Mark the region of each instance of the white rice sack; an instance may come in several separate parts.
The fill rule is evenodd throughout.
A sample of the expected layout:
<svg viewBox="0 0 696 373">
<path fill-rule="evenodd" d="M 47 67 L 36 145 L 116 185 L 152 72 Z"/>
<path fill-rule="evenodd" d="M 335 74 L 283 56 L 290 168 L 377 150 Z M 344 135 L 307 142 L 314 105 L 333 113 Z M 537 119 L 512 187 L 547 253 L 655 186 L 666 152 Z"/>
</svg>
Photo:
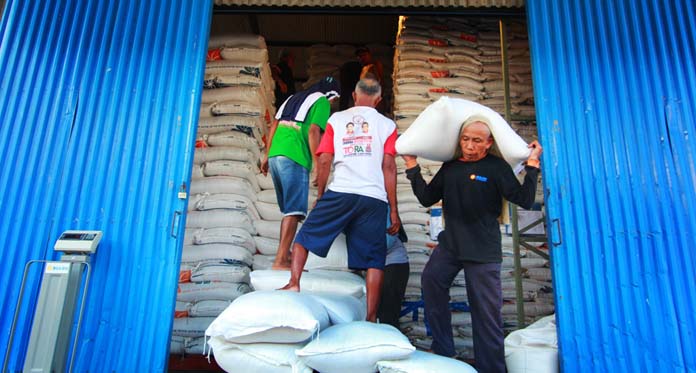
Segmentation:
<svg viewBox="0 0 696 373">
<path fill-rule="evenodd" d="M 238 194 L 246 197 L 253 201 L 256 201 L 256 194 L 254 189 L 250 182 L 244 178 L 229 176 L 218 176 L 214 177 L 208 177 L 197 179 L 191 181 L 190 192 L 191 195 L 204 194 Z"/>
<path fill-rule="evenodd" d="M 214 73 L 206 73 L 204 77 L 204 83 L 206 87 L 214 87 L 243 86 L 253 86 L 257 87 L 262 85 L 262 81 L 259 77 L 251 75 L 243 75 L 219 71 Z"/>
<path fill-rule="evenodd" d="M 406 233 L 410 235 L 411 232 L 422 233 L 428 233 L 430 229 L 426 226 L 419 224 L 404 224 L 402 221 L 402 225 Z"/>
<path fill-rule="evenodd" d="M 255 164 L 259 161 L 252 152 L 246 148 L 229 146 L 216 146 L 214 147 L 197 148 L 194 153 L 194 163 L 199 164 L 210 161 L 225 160 L 233 160 L 247 162 L 251 162 Z M 223 119 L 228 117 L 219 117 Z"/>
<path fill-rule="evenodd" d="M 253 262 L 252 267 L 253 271 L 266 270 L 271 270 L 274 262 L 275 255 L 265 255 L 257 254 L 253 256 Z"/>
<path fill-rule="evenodd" d="M 414 351 L 408 358 L 400 360 L 385 360 L 376 362 L 380 373 L 420 373 L 443 372 L 477 373 L 475 369 L 467 363 L 451 358 L 440 356 L 435 354 L 422 351 Z"/>
<path fill-rule="evenodd" d="M 194 242 L 196 245 L 215 244 L 230 244 L 240 246 L 246 248 L 253 255 L 256 251 L 254 241 L 248 229 L 229 227 L 221 227 L 221 228 L 199 229 L 194 234 Z"/>
<path fill-rule="evenodd" d="M 213 116 L 210 104 L 201 104 L 199 112 L 199 120 L 202 118 L 212 118 Z"/>
<path fill-rule="evenodd" d="M 172 331 L 172 335 L 183 337 L 200 337 L 204 336 L 205 331 L 215 318 L 210 317 L 185 317 L 183 318 L 175 318 L 173 324 Z"/>
<path fill-rule="evenodd" d="M 263 78 L 260 76 L 262 72 L 264 64 L 262 62 L 237 60 L 215 60 L 213 61 L 207 61 L 205 67 L 205 74 L 245 74 Z"/>
<path fill-rule="evenodd" d="M 221 281 L 233 283 L 249 283 L 249 275 L 251 271 L 250 267 L 246 265 L 241 265 L 218 263 L 207 263 L 201 263 L 191 270 L 191 281 L 194 282 L 217 281 Z"/>
<path fill-rule="evenodd" d="M 281 221 L 284 216 L 279 207 L 278 203 L 269 203 L 260 201 L 256 201 L 255 206 L 261 217 L 261 219 L 268 221 Z"/>
<path fill-rule="evenodd" d="M 191 177 L 192 179 L 196 179 L 200 178 L 205 177 L 204 172 L 203 174 L 203 169 L 202 165 L 198 164 L 193 164 L 191 172 Z"/>
<path fill-rule="evenodd" d="M 223 47 L 220 51 L 221 58 L 230 60 L 239 59 L 251 60 L 264 62 L 268 61 L 268 54 L 267 49 L 255 48 L 233 47 Z"/>
<path fill-rule="evenodd" d="M 209 193 L 192 195 L 189 199 L 188 210 L 199 210 L 201 211 L 219 209 L 225 209 L 245 211 L 254 219 L 260 219 L 260 216 L 254 204 L 250 199 L 243 195 L 230 193 L 210 194 Z"/>
<path fill-rule="evenodd" d="M 409 254 L 409 263 L 414 264 L 425 264 L 429 261 L 430 255 L 425 254 L 421 253 L 415 253 L 413 254 Z M 416 283 L 420 284 L 420 277 L 418 277 L 418 282 Z M 460 272 L 461 275 L 463 275 L 463 272 Z M 412 276 L 415 273 L 411 273 Z M 420 276 L 420 274 L 417 275 Z M 410 243 L 410 238 L 409 241 Z"/>
<path fill-rule="evenodd" d="M 459 88 L 468 91 L 481 91 L 485 88 L 481 82 L 469 78 L 463 77 L 444 77 L 442 78 L 432 78 L 432 84 L 437 87 L 448 88 Z"/>
<path fill-rule="evenodd" d="M 186 229 L 185 230 L 183 244 L 186 245 L 193 245 L 194 243 L 194 237 L 195 233 L 200 229 L 188 228 Z"/>
<path fill-rule="evenodd" d="M 234 101 L 242 103 L 255 104 L 262 101 L 262 95 L 259 87 L 234 86 L 230 87 L 211 89 L 204 89 L 201 98 L 201 103 L 208 104 L 225 101 Z"/>
<path fill-rule="evenodd" d="M 277 252 L 279 244 L 279 240 L 271 238 L 258 236 L 254 236 L 253 238 L 255 242 L 257 251 L 263 255 L 271 256 L 275 256 Z"/>
<path fill-rule="evenodd" d="M 205 341 L 205 336 L 199 336 L 201 337 L 187 338 L 185 346 L 185 353 L 188 355 L 204 355 Z"/>
<path fill-rule="evenodd" d="M 530 152 L 525 142 L 507 123 L 499 114 L 487 107 L 471 101 L 446 97 L 442 97 L 423 111 L 408 129 L 397 139 L 396 146 L 397 153 L 415 155 L 428 159 L 442 161 L 447 161 L 453 158 L 458 142 L 459 134 L 462 124 L 473 119 L 477 119 L 487 123 L 495 140 L 491 153 L 502 156 L 513 169 L 517 169 L 527 158 Z"/>
<path fill-rule="evenodd" d="M 257 117 L 263 115 L 264 111 L 264 106 L 260 103 L 253 104 L 249 103 L 240 103 L 237 101 L 225 101 L 223 102 L 217 102 L 211 105 L 211 112 L 215 115 L 241 115 Z"/>
<path fill-rule="evenodd" d="M 189 315 L 189 313 L 192 306 L 192 303 L 186 302 L 182 302 L 177 300 L 175 303 L 175 318 L 184 317 L 190 316 Z"/>
<path fill-rule="evenodd" d="M 277 205 L 277 198 L 276 193 L 274 189 L 265 189 L 257 193 L 257 197 L 258 201 L 259 201 L 267 203 L 273 203 Z"/>
<path fill-rule="evenodd" d="M 510 373 L 532 372 L 549 373 L 559 372 L 558 348 L 555 319 L 555 315 L 551 315 L 540 319 L 526 328 L 514 331 L 505 338 L 505 356 L 507 368 Z"/>
<path fill-rule="evenodd" d="M 396 87 L 395 88 L 395 93 L 402 94 L 418 94 L 422 95 L 427 94 L 432 87 L 432 85 L 424 83 L 418 83 L 414 84 L 406 84 Z M 429 75 L 429 71 L 425 71 L 428 73 Z"/>
<path fill-rule="evenodd" d="M 346 237 L 342 232 L 336 238 L 332 244 L 325 259 L 311 252 L 308 252 L 308 257 L 305 265 L 305 269 L 312 270 L 317 270 L 321 269 L 326 270 L 336 270 L 345 271 L 349 270 L 348 265 L 348 259 Z"/>
<path fill-rule="evenodd" d="M 220 48 L 225 46 L 257 48 L 262 49 L 267 49 L 265 41 L 262 36 L 253 34 L 218 34 L 210 37 L 208 41 L 208 49 Z"/>
<path fill-rule="evenodd" d="M 323 373 L 371 373 L 377 371 L 376 362 L 386 360 L 397 360 L 406 358 L 414 352 L 415 348 L 403 334 L 393 326 L 385 324 L 379 324 L 363 321 L 357 321 L 332 326 L 321 333 L 319 337 L 300 350 L 295 352 L 303 363 L 312 368 Z"/>
<path fill-rule="evenodd" d="M 228 160 L 217 160 L 215 161 L 211 161 L 205 162 L 202 166 L 204 176 L 232 176 L 244 178 L 251 184 L 254 194 L 261 190 L 255 175 L 258 171 L 257 167 L 247 162 Z"/>
<path fill-rule="evenodd" d="M 406 189 L 397 191 L 397 199 L 398 203 L 416 203 L 420 204 L 417 198 L 413 193 L 411 188 L 410 185 Z"/>
<path fill-rule="evenodd" d="M 230 305 L 232 301 L 222 300 L 205 300 L 194 303 L 190 308 L 189 313 L 192 317 L 217 317 Z"/>
<path fill-rule="evenodd" d="M 312 369 L 305 366 L 300 366 L 299 360 L 295 354 L 295 350 L 302 348 L 303 344 L 258 343 L 244 344 L 239 344 L 228 342 L 220 337 L 212 337 L 207 344 L 211 347 L 215 360 L 222 369 L 228 372 L 261 373 L 312 373 Z"/>
<path fill-rule="evenodd" d="M 253 262 L 253 255 L 247 248 L 232 244 L 203 244 L 201 245 L 184 245 L 182 253 L 182 263 L 213 262 L 217 261 L 220 262 L 224 261 L 244 263 L 249 266 L 251 266 Z"/>
<path fill-rule="evenodd" d="M 255 220 L 253 223 L 255 228 L 258 235 L 262 237 L 272 238 L 278 240 L 280 239 L 280 221 L 270 221 L 261 219 L 263 220 Z"/>
<path fill-rule="evenodd" d="M 180 283 L 177 292 L 177 300 L 184 302 L 197 302 L 205 300 L 226 300 L 231 301 L 244 294 L 251 292 L 251 289 L 248 284 L 244 283 L 210 282 L 204 282 L 202 283 Z"/>
<path fill-rule="evenodd" d="M 271 189 L 275 189 L 270 173 L 266 175 L 260 174 L 256 175 L 258 182 L 259 186 L 264 190 Z"/>
<path fill-rule="evenodd" d="M 251 151 L 260 158 L 260 153 L 256 139 L 238 131 L 228 131 L 209 135 L 207 139 L 207 143 L 212 146 L 228 146 L 244 148 Z"/>
<path fill-rule="evenodd" d="M 402 224 L 414 224 L 427 225 L 430 220 L 430 214 L 422 212 L 405 212 L 400 214 Z"/>
<path fill-rule="evenodd" d="M 408 242 L 412 244 L 417 245 L 426 246 L 427 243 L 437 243 L 437 241 L 432 240 L 429 234 L 430 233 L 423 233 L 413 232 L 408 234 L 408 238 L 409 238 Z"/>
<path fill-rule="evenodd" d="M 245 211 L 217 209 L 216 210 L 196 211 L 189 211 L 186 223 L 187 227 L 196 228 L 220 228 L 229 227 L 245 229 L 251 233 L 255 233 L 254 226 L 251 218 Z"/>
<path fill-rule="evenodd" d="M 197 135 L 203 135 L 203 136 L 226 131 L 237 131 L 253 137 L 261 147 L 264 142 L 263 137 L 266 130 L 265 125 L 261 120 L 261 117 L 246 116 L 224 115 L 226 116 L 204 117 L 199 118 L 199 124 L 197 130 Z M 248 119 L 249 124 L 240 124 L 241 121 L 235 118 L 241 118 Z M 253 160 L 255 164 L 258 163 L 257 154 L 252 153 Z"/>
<path fill-rule="evenodd" d="M 172 335 L 170 342 L 170 348 L 169 350 L 170 354 L 183 354 L 185 351 L 185 345 L 186 337 L 176 336 Z"/>
<path fill-rule="evenodd" d="M 324 306 L 329 316 L 331 324 L 333 325 L 357 321 L 364 321 L 366 317 L 366 304 L 362 301 L 354 297 L 347 295 L 343 295 L 323 293 L 310 294 L 313 297 Z"/>
<path fill-rule="evenodd" d="M 329 325 L 329 317 L 324 307 L 314 299 L 304 294 L 288 291 L 277 291 L 256 291 L 237 298 L 206 330 L 205 335 L 209 337 L 223 337 L 227 342 L 247 343 L 269 342 L 274 343 L 299 343 L 307 340 Z"/>
<path fill-rule="evenodd" d="M 300 282 L 300 291 L 314 293 L 318 292 L 350 295 L 360 299 L 365 293 L 365 282 L 363 278 L 350 272 L 323 270 L 312 270 L 302 274 Z M 290 276 L 290 271 L 262 270 L 255 270 L 250 274 L 252 287 L 256 290 L 269 290 L 278 289 L 284 286 L 288 283 Z"/>
<path fill-rule="evenodd" d="M 428 214 L 428 208 L 424 207 L 418 203 L 414 203 L 410 202 L 402 203 L 398 202 L 398 209 L 400 213 L 411 212 L 415 212 Z"/>
</svg>

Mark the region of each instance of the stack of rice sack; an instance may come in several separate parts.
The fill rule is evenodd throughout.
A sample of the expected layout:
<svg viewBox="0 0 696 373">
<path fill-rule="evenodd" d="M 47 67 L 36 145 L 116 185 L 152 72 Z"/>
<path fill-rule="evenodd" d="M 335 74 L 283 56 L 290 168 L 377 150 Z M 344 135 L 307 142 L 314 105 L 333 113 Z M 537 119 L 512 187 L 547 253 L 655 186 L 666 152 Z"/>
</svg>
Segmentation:
<svg viewBox="0 0 696 373">
<path fill-rule="evenodd" d="M 300 363 L 294 351 L 300 349 L 321 331 L 327 329 L 331 323 L 329 312 L 320 299 L 307 294 L 284 291 L 257 291 L 238 298 L 214 321 L 206 331 L 213 354 L 219 365 L 227 371 L 259 372 L 264 371 L 292 371 L 292 367 L 298 367 Z M 337 308 L 336 323 L 355 321 L 364 317 L 364 309 L 360 301 L 350 296 L 346 295 L 326 301 Z M 295 371 L 312 371 L 307 368 Z"/>
<path fill-rule="evenodd" d="M 394 114 L 399 130 L 405 130 L 424 108 L 444 94 L 472 100 L 478 100 L 484 98 L 481 72 L 481 63 L 476 58 L 481 52 L 476 49 L 475 39 L 471 34 L 471 29 L 462 30 L 460 35 L 450 35 L 445 19 L 425 17 L 402 17 L 396 42 L 396 51 L 394 55 Z"/>
<path fill-rule="evenodd" d="M 428 104 L 445 95 L 479 102 L 503 114 L 505 109 L 500 39 L 497 20 L 485 18 L 401 17 L 394 58 L 394 115 L 400 130 L 405 130 Z M 525 23 L 515 22 L 510 25 L 508 33 L 508 60 L 510 83 L 511 114 L 534 117 L 533 97 L 529 51 Z M 526 122 L 517 122 L 512 125 L 526 138 L 534 137 L 536 129 L 523 126 Z"/>
<path fill-rule="evenodd" d="M 308 47 L 307 80 L 303 85 L 303 89 L 308 88 L 322 79 L 327 76 L 331 76 L 338 80 L 340 79 L 340 67 L 348 61 L 355 60 L 354 51 L 354 47 L 349 45 L 336 45 L 316 44 Z"/>
<path fill-rule="evenodd" d="M 273 111 L 272 81 L 268 79 L 268 62 L 265 44 L 259 36 L 235 35 L 211 41 L 211 48 L 206 66 L 206 79 L 193 167 L 186 227 L 171 348 L 172 353 L 203 354 L 203 334 L 210 323 L 237 297 L 251 291 L 250 274 L 256 248 L 254 223 L 260 216 L 254 203 L 260 188 L 257 178 L 261 144 L 267 128 L 267 118 Z"/>
<path fill-rule="evenodd" d="M 227 35 L 222 37 L 213 37 L 209 42 L 209 49 L 205 72 L 204 91 L 202 97 L 198 131 L 200 135 L 234 129 L 247 131 L 260 141 L 275 113 L 274 100 L 274 83 L 271 76 L 267 47 L 263 38 L 257 35 Z"/>
<path fill-rule="evenodd" d="M 555 312 L 553 293 L 553 285 L 551 281 L 550 261 L 530 250 L 521 249 L 520 253 L 521 271 L 525 320 L 525 324 L 529 325 L 540 318 Z M 503 259 L 501 275 L 504 302 L 503 311 L 504 329 L 511 331 L 519 328 L 517 320 L 516 289 L 514 274 L 514 261 L 512 236 L 503 234 L 502 238 L 503 250 Z M 538 250 L 548 253 L 544 244 Z"/>
<path fill-rule="evenodd" d="M 526 25 L 521 22 L 512 22 L 507 29 L 507 56 L 511 111 L 512 115 L 527 117 L 532 121 L 535 114 L 529 49 Z M 505 113 L 504 90 L 500 35 L 498 20 L 480 19 L 478 23 L 477 44 L 481 53 L 479 57 L 482 68 L 482 73 L 486 78 L 484 82 L 485 98 L 479 102 L 503 114 Z M 512 126 L 526 139 L 536 138 L 536 126 L 529 127 L 525 126 L 529 121 L 518 122 L 513 120 Z"/>
<path fill-rule="evenodd" d="M 415 354 L 415 348 L 404 335 L 392 326 L 365 322 L 365 305 L 354 296 L 318 294 L 310 292 L 268 291 L 257 291 L 237 298 L 205 331 L 211 351 L 219 366 L 229 372 L 306 372 L 319 371 L 324 373 L 343 372 L 408 371 L 422 371 L 425 367 L 439 371 L 452 371 L 473 372 L 472 368 L 465 363 L 424 353 Z"/>
</svg>

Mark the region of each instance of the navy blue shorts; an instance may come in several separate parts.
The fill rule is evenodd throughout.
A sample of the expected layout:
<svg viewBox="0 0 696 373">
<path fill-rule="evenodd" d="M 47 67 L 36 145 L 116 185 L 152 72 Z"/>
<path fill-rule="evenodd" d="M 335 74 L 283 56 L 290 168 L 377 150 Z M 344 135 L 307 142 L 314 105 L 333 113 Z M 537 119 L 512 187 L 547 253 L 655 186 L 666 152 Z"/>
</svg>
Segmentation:
<svg viewBox="0 0 696 373">
<path fill-rule="evenodd" d="M 334 192 L 327 190 L 311 212 L 297 234 L 295 241 L 313 253 L 325 258 L 335 238 L 343 231 L 346 236 L 349 269 L 363 270 L 369 268 L 384 269 L 386 254 L 386 225 L 388 204 L 381 200 L 370 197 L 355 194 Z"/>
</svg>

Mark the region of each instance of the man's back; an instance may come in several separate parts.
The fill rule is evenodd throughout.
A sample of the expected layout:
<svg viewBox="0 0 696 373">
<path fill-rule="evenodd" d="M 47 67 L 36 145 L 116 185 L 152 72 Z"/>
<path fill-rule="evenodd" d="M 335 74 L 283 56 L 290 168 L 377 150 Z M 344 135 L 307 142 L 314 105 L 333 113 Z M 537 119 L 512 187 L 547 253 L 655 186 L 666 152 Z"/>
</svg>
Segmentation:
<svg viewBox="0 0 696 373">
<path fill-rule="evenodd" d="M 284 121 L 280 121 L 276 130 L 271 147 L 268 154 L 269 157 L 278 156 L 286 156 L 304 167 L 311 170 L 312 166 L 312 159 L 308 139 L 309 127 L 313 124 L 317 125 L 321 130 L 325 130 L 326 122 L 330 113 L 330 102 L 324 97 L 320 97 L 312 106 L 304 122 Z"/>
<path fill-rule="evenodd" d="M 333 136 L 334 160 L 334 175 L 328 189 L 338 192 L 351 193 L 363 195 L 386 201 L 386 193 L 384 185 L 384 175 L 382 171 L 382 166 L 385 150 L 385 144 L 389 138 L 396 136 L 396 127 L 393 121 L 383 116 L 373 108 L 364 106 L 358 106 L 333 114 L 329 119 L 330 132 L 327 127 L 327 135 Z M 352 133 L 348 128 L 352 128 Z"/>
</svg>

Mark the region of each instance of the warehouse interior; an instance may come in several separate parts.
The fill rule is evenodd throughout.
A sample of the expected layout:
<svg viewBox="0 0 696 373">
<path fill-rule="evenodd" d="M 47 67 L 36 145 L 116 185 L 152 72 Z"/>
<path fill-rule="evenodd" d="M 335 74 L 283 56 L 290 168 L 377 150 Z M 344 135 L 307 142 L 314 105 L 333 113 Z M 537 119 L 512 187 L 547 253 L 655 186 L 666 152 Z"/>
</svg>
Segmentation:
<svg viewBox="0 0 696 373">
<path fill-rule="evenodd" d="M 523 8 L 407 9 L 357 9 L 255 8 L 216 6 L 211 24 L 209 50 L 218 49 L 223 57 L 208 58 L 192 179 L 181 278 L 169 360 L 169 371 L 223 371 L 213 360 L 204 359 L 204 339 L 201 334 L 232 300 L 210 294 L 215 292 L 210 283 L 232 281 L 234 290 L 242 294 L 252 290 L 254 275 L 269 269 L 277 243 L 277 224 L 280 217 L 271 183 L 260 176 L 257 163 L 263 152 L 262 146 L 267 127 L 276 110 L 271 67 L 279 62 L 279 56 L 290 50 L 295 57 L 294 76 L 298 92 L 329 74 L 339 79 L 341 64 L 355 60 L 355 49 L 366 45 L 384 66 L 383 93 L 385 103 L 380 111 L 396 121 L 400 134 L 406 130 L 424 108 L 442 96 L 451 96 L 479 102 L 496 110 L 526 142 L 537 139 L 525 14 Z M 554 312 L 550 267 L 544 227 L 544 203 L 540 181 L 535 210 L 526 212 L 511 205 L 501 220 L 504 257 L 503 270 L 504 316 L 506 333 L 518 329 Z M 429 234 L 431 212 L 413 198 L 399 159 L 399 193 L 401 218 L 409 227 L 411 273 L 405 299 L 401 330 L 418 349 L 429 349 L 429 330 L 424 322 L 419 276 L 428 258 L 430 247 L 436 243 Z M 231 218 L 250 226 L 252 258 L 244 254 L 244 271 L 217 273 L 199 256 L 186 254 L 188 249 L 232 241 L 215 241 L 212 230 L 219 234 Z M 473 359 L 470 319 L 466 311 L 466 292 L 461 281 L 456 281 L 452 296 L 453 324 L 458 357 L 467 362 Z M 257 82 L 241 81 L 229 77 L 224 57 L 239 58 L 249 48 L 262 50 Z M 231 192 L 212 182 L 235 178 L 235 188 L 245 188 L 245 217 L 222 214 L 210 197 Z M 230 110 L 219 90 L 235 86 L 255 86 L 264 106 L 258 109 Z M 243 157 L 212 156 L 213 150 L 231 146 L 249 150 Z M 439 170 L 440 163 L 425 161 L 424 168 L 430 178 Z M 252 140 L 238 138 L 244 131 Z"/>
</svg>

